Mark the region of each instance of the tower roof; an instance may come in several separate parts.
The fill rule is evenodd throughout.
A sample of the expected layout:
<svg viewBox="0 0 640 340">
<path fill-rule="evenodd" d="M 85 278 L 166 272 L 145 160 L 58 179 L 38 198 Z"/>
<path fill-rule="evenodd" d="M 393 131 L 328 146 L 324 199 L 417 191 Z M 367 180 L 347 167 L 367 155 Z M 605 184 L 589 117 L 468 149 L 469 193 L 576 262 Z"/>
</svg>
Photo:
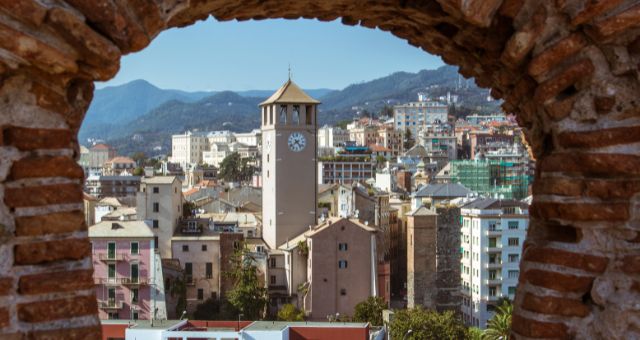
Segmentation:
<svg viewBox="0 0 640 340">
<path fill-rule="evenodd" d="M 290 79 L 286 83 L 281 86 L 273 95 L 259 105 L 273 104 L 274 103 L 307 104 L 319 104 L 320 102 L 314 99 L 307 94 Z"/>
</svg>

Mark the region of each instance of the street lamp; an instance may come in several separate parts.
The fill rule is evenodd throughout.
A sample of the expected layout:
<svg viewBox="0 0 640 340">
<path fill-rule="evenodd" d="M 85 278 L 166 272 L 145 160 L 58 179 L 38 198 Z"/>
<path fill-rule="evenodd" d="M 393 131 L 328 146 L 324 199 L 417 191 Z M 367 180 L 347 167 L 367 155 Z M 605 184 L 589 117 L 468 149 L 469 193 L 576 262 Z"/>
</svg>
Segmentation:
<svg viewBox="0 0 640 340">
<path fill-rule="evenodd" d="M 240 323 L 241 319 L 244 315 L 241 313 L 239 314 L 238 315 L 238 325 L 237 323 L 238 333 L 240 330 Z"/>
<path fill-rule="evenodd" d="M 403 340 L 406 340 L 408 336 L 412 334 L 413 332 L 413 330 L 409 329 L 406 333 L 403 338 Z"/>
</svg>

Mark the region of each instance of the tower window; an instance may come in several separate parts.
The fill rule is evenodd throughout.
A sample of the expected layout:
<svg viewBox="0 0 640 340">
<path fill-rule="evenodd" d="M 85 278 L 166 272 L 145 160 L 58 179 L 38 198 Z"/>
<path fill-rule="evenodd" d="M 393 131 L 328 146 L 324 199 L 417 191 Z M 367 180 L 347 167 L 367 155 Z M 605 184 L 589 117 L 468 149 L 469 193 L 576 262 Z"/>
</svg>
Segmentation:
<svg viewBox="0 0 640 340">
<path fill-rule="evenodd" d="M 306 119 L 306 123 L 307 125 L 311 125 L 313 124 L 312 119 L 312 105 L 306 105 L 305 109 Z"/>
<path fill-rule="evenodd" d="M 280 107 L 279 122 L 283 124 L 286 124 L 287 122 L 287 106 L 285 105 L 281 105 Z"/>
<path fill-rule="evenodd" d="M 292 123 L 298 125 L 300 124 L 300 109 L 299 105 L 294 105 L 293 108 Z"/>
</svg>

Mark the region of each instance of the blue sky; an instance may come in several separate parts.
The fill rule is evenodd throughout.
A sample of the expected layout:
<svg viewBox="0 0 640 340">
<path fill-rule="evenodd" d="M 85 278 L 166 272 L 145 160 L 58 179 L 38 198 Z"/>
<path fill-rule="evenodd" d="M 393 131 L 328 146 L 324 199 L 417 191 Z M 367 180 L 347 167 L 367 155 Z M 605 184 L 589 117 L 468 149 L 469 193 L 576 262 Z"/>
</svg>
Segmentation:
<svg viewBox="0 0 640 340">
<path fill-rule="evenodd" d="M 286 81 L 288 66 L 290 62 L 294 81 L 304 88 L 325 88 L 340 89 L 350 84 L 375 79 L 399 71 L 416 72 L 422 69 L 434 69 L 444 64 L 439 57 L 430 55 L 387 32 L 360 27 L 346 26 L 337 21 L 327 23 L 314 20 L 274 20 L 233 22 L 220 22 L 210 19 L 185 28 L 170 30 L 162 33 L 143 51 L 122 58 L 120 71 L 115 78 L 105 83 L 96 83 L 97 87 L 122 84 L 137 79 L 144 79 L 161 88 L 180 89 L 190 91 L 274 89 Z"/>
</svg>

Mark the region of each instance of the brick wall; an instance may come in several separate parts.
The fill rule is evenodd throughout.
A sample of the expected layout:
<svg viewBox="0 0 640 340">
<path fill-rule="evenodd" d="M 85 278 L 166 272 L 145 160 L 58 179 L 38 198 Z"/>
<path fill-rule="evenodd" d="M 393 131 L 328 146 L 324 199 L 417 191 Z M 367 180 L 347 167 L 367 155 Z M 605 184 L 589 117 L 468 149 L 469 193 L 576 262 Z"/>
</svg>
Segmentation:
<svg viewBox="0 0 640 340">
<path fill-rule="evenodd" d="M 638 108 L 640 47 L 640 5 L 634 0 L 569 0 L 367 1 L 265 1 L 246 3 L 206 0 L 66 1 L 0 0 L 0 109 L 0 271 L 0 335 L 28 333 L 34 339 L 48 334 L 51 338 L 98 338 L 99 329 L 89 279 L 51 285 L 35 292 L 23 288 L 34 276 L 91 270 L 86 232 L 82 219 L 81 173 L 73 162 L 78 156 L 77 131 L 93 93 L 93 80 L 108 80 L 118 71 L 120 55 L 142 50 L 162 29 L 189 25 L 212 14 L 219 20 L 313 17 L 324 21 L 340 18 L 344 24 L 380 28 L 459 67 L 463 76 L 473 76 L 480 86 L 491 87 L 493 97 L 505 99 L 504 110 L 515 113 L 538 161 L 530 228 L 523 257 L 513 328 L 515 337 L 541 338 L 586 337 L 621 338 L 639 337 L 636 306 L 640 293 L 640 229 L 638 225 L 640 169 Z M 57 312 L 49 312 L 54 303 Z"/>
</svg>

